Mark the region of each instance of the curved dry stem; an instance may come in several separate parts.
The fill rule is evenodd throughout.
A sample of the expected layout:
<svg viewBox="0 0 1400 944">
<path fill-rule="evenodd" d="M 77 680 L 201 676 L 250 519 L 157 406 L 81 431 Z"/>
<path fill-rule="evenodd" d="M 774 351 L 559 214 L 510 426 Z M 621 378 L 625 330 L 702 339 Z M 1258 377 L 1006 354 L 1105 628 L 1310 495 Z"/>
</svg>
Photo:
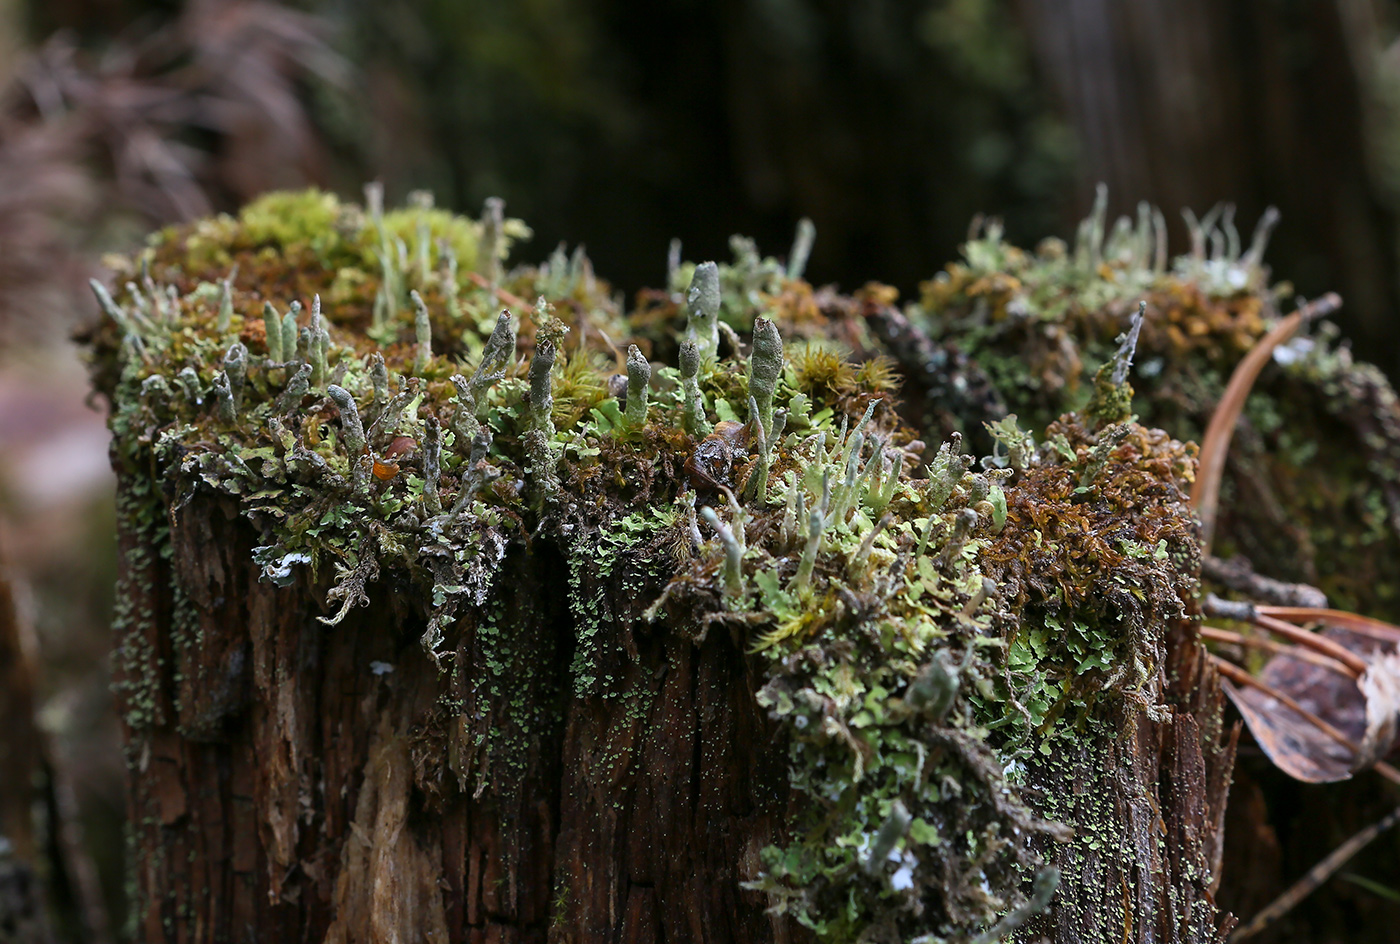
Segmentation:
<svg viewBox="0 0 1400 944">
<path fill-rule="evenodd" d="M 1202 550 L 1208 553 L 1213 535 L 1219 496 L 1219 490 L 1229 446 L 1237 420 L 1253 384 L 1275 349 L 1289 340 L 1303 324 L 1336 311 L 1341 306 L 1341 299 L 1336 293 L 1327 293 L 1283 319 L 1251 349 L 1235 368 L 1224 393 L 1212 416 L 1201 445 L 1199 468 L 1192 490 L 1191 501 L 1202 524 Z"/>
<path fill-rule="evenodd" d="M 1293 625 L 1271 616 L 1261 614 L 1258 606 L 1247 601 L 1231 601 L 1223 600 L 1209 593 L 1201 606 L 1207 617 L 1229 619 L 1248 623 L 1281 636 L 1299 645 L 1333 659 L 1342 664 L 1353 678 L 1358 678 L 1370 668 L 1364 658 L 1331 639 Z"/>
<path fill-rule="evenodd" d="M 1254 625 L 1284 637 L 1297 644 L 1334 659 L 1346 667 L 1353 678 L 1358 678 L 1368 670 L 1369 666 L 1365 659 L 1333 640 L 1277 619 L 1258 614 L 1253 621 Z"/>
<path fill-rule="evenodd" d="M 1256 605 L 1257 614 L 1293 623 L 1317 621 L 1337 627 L 1389 644 L 1400 644 L 1400 627 L 1386 622 L 1346 611 L 1323 608 Z"/>
<path fill-rule="evenodd" d="M 1211 626 L 1202 626 L 1199 630 L 1199 634 L 1203 639 L 1262 650 L 1283 657 L 1296 659 L 1321 667 L 1350 679 L 1356 678 L 1347 668 L 1334 659 L 1302 647 L 1285 645 L 1263 636 L 1250 636 Z"/>
<path fill-rule="evenodd" d="M 513 308 L 519 309 L 533 313 L 537 308 L 518 296 L 495 285 L 483 275 L 474 271 L 464 273 L 465 277 L 478 287 L 493 292 L 499 301 Z"/>
</svg>

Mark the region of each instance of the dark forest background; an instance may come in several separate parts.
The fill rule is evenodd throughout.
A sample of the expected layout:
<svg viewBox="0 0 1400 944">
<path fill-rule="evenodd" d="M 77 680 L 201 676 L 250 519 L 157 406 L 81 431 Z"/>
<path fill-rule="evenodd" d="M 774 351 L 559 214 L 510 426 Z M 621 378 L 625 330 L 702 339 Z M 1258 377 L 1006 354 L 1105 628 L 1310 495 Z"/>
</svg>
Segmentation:
<svg viewBox="0 0 1400 944">
<path fill-rule="evenodd" d="M 0 558 L 9 559 L 53 773 L 87 834 L 66 839 L 99 893 L 72 892 L 86 907 L 121 912 L 122 764 L 106 683 L 114 546 L 104 418 L 84 404 L 86 379 L 66 335 L 96 311 L 85 285 L 104 252 L 131 249 L 154 226 L 236 207 L 266 189 L 317 184 L 354 197 L 365 180 L 383 180 L 391 202 L 426 187 L 442 205 L 473 214 L 493 195 L 536 231 L 517 256 L 543 260 L 559 241 L 585 245 L 598 273 L 627 294 L 663 281 L 669 240 L 681 238 L 687 258 L 727 258 L 729 235 L 743 232 L 769 252 L 785 253 L 799 217 L 813 218 L 818 236 L 807 276 L 848 289 L 879 279 L 909 295 L 954 257 L 976 214 L 1000 217 L 1014 242 L 1072 234 L 1101 180 L 1109 186 L 1111 213 L 1131 213 L 1142 199 L 1165 210 L 1178 252 L 1188 247 L 1179 211 L 1232 201 L 1244 232 L 1272 204 L 1283 214 L 1267 256 L 1276 273 L 1309 297 L 1334 289 L 1347 300 L 1338 320 L 1362 356 L 1400 377 L 1400 1 L 1392 0 L 550 0 L 232 0 L 179 3 L 141 0 L 0 0 Z"/>
<path fill-rule="evenodd" d="M 1243 228 L 1274 204 L 1284 217 L 1270 254 L 1276 270 L 1309 296 L 1336 289 L 1349 301 L 1344 327 L 1391 372 L 1400 367 L 1396 235 L 1400 191 L 1400 51 L 1394 48 L 1396 5 L 1388 0 L 729 0 L 522 0 L 321 0 L 290 5 L 79 0 L 38 3 L 9 0 L 13 60 L 56 36 L 73 68 L 149 80 L 192 68 L 248 70 L 221 83 L 277 84 L 290 98 L 264 114 L 158 116 L 163 132 L 198 159 L 188 169 L 209 208 L 229 209 L 264 188 L 314 182 L 354 194 L 365 179 L 383 179 L 392 198 L 427 187 L 446 205 L 469 211 L 496 194 L 538 234 L 526 251 L 542 258 L 561 240 L 586 245 L 598 271 L 629 292 L 661 278 L 668 240 L 679 236 L 694 257 L 724 255 L 729 234 L 742 232 L 779 251 L 803 214 L 818 224 L 812 277 L 848 286 L 879 278 L 909 292 L 951 258 L 975 213 L 1001 216 L 1011 238 L 1027 242 L 1072 230 L 1100 180 L 1110 185 L 1111 212 L 1131 212 L 1140 199 L 1160 205 L 1183 241 L 1179 210 L 1233 201 Z M 204 206 L 138 199 L 125 201 L 147 224 Z"/>
</svg>

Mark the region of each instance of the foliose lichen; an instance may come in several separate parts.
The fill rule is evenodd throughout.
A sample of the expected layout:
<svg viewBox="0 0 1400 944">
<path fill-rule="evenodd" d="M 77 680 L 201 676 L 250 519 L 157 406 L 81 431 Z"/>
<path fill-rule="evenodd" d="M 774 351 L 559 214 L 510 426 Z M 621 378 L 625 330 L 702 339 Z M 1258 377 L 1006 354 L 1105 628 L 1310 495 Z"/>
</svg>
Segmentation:
<svg viewBox="0 0 1400 944">
<path fill-rule="evenodd" d="M 209 495 L 231 502 L 260 537 L 254 559 L 272 584 L 329 582 L 323 621 L 333 627 L 392 578 L 422 611 L 427 652 L 445 663 L 457 633 L 475 631 L 490 664 L 481 685 L 502 685 L 515 658 L 491 593 L 513 549 L 548 540 L 569 566 L 573 696 L 623 700 L 618 635 L 639 622 L 697 639 L 727 631 L 764 680 L 755 695 L 787 745 L 793 812 L 786 840 L 765 850 L 748 886 L 828 942 L 997 935 L 1046 905 L 1056 882 L 1044 845 L 1072 841 L 1071 829 L 1034 814 L 1019 793 L 1029 766 L 1083 735 L 1096 703 L 1119 699 L 1156 714 L 1163 627 L 1184 612 L 1198 563 L 1184 488 L 1194 471 L 1191 449 L 1122 415 L 1060 418 L 1038 439 L 1005 418 L 984 434 L 997 444 L 978 470 L 955 436 L 926 461 L 924 444 L 896 411 L 891 363 L 871 353 L 858 363 L 823 336 L 812 287 L 799 278 L 812 235 L 801 231 L 788 268 L 739 240 L 732 266 L 675 264 L 665 299 L 624 317 L 584 259 L 557 253 L 546 265 L 505 267 L 510 239 L 525 232 L 492 203 L 481 222 L 449 216 L 421 197 L 406 210 L 386 212 L 372 190 L 367 211 L 314 192 L 266 197 L 240 215 L 161 232 L 138 258 L 114 262 L 121 291 L 100 297 L 107 319 L 93 337 L 99 386 L 110 391 L 129 531 L 157 548 L 166 509 Z M 995 271 L 1011 252 L 992 239 L 956 290 L 975 297 L 1015 297 Z M 1123 246 L 1152 246 L 1151 214 L 1138 230 L 1102 240 L 1092 232 L 1074 270 L 1088 280 Z M 451 766 L 463 786 L 472 752 L 510 750 L 500 717 Z M 124 655 L 133 686 L 155 671 L 136 647 Z M 140 622 L 140 586 L 124 591 L 123 620 Z M 126 699 L 132 726 L 152 725 L 139 692 Z M 645 612 L 617 612 L 620 596 L 654 595 Z M 848 307 L 890 304 L 887 293 L 873 287 Z"/>
</svg>

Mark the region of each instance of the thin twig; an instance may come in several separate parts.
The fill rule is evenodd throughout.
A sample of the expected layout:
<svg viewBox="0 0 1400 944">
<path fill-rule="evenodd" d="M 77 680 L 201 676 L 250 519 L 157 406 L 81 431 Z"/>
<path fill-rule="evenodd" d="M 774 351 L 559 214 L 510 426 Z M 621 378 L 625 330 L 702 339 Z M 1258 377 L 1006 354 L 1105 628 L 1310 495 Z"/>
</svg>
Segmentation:
<svg viewBox="0 0 1400 944">
<path fill-rule="evenodd" d="M 1261 605 L 1255 607 L 1258 614 L 1294 623 L 1317 621 L 1391 644 L 1400 644 L 1400 627 L 1380 620 L 1341 610 L 1307 607 L 1269 606 Z"/>
<path fill-rule="evenodd" d="M 1254 625 L 1285 637 L 1298 644 L 1330 657 L 1346 666 L 1357 677 L 1365 674 L 1369 667 L 1365 659 L 1333 640 L 1269 616 L 1257 615 L 1253 621 Z"/>
<path fill-rule="evenodd" d="M 1298 881 L 1256 915 L 1248 924 L 1235 931 L 1230 938 L 1231 942 L 1242 941 L 1257 934 L 1284 915 L 1325 882 L 1362 849 L 1400 821 L 1400 806 L 1380 820 L 1362 829 L 1343 843 L 1311 869 Z"/>
<path fill-rule="evenodd" d="M 1199 631 L 1201 638 L 1264 650 L 1280 656 L 1297 659 L 1327 669 L 1350 679 L 1355 677 L 1342 664 L 1331 658 L 1301 647 L 1285 645 L 1263 636 L 1249 636 L 1215 627 L 1202 626 Z"/>
<path fill-rule="evenodd" d="M 1276 348 L 1288 341 L 1304 323 L 1333 312 L 1341 306 L 1341 298 L 1334 293 L 1327 293 L 1283 319 L 1251 349 L 1235 368 L 1224 393 L 1212 416 L 1201 445 L 1199 468 L 1192 491 L 1191 501 L 1202 524 L 1202 551 L 1208 552 L 1213 535 L 1219 496 L 1219 490 L 1226 457 L 1236 423 L 1253 384 Z"/>
<path fill-rule="evenodd" d="M 1289 583 L 1255 573 L 1250 561 L 1242 555 L 1235 555 L 1226 561 L 1208 554 L 1202 559 L 1202 575 L 1210 580 L 1237 592 L 1248 598 L 1282 606 L 1327 607 L 1327 596 L 1318 588 L 1302 583 Z"/>
<path fill-rule="evenodd" d="M 468 279 L 480 288 L 494 292 L 497 298 L 508 306 L 534 312 L 536 308 L 518 296 L 492 284 L 486 277 L 474 271 L 464 273 Z"/>
<path fill-rule="evenodd" d="M 1330 657 L 1346 666 L 1355 679 L 1367 672 L 1369 666 L 1365 659 L 1333 640 L 1302 629 L 1270 616 L 1261 615 L 1260 608 L 1251 602 L 1222 600 L 1213 594 L 1208 594 L 1202 605 L 1203 612 L 1209 617 L 1235 620 L 1252 624 L 1283 636 L 1289 640 Z"/>
</svg>

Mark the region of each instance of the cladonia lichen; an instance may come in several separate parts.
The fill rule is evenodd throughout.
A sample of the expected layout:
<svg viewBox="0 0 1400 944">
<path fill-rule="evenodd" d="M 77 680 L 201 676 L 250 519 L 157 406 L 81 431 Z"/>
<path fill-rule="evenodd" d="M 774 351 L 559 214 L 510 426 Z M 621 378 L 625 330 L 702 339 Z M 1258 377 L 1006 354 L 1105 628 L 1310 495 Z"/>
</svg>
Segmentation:
<svg viewBox="0 0 1400 944">
<path fill-rule="evenodd" d="M 469 630 L 491 664 L 474 684 L 502 687 L 523 651 L 503 627 L 496 588 L 512 552 L 555 547 L 568 565 L 572 697 L 635 701 L 616 670 L 631 631 L 728 635 L 759 681 L 753 694 L 787 755 L 793 817 L 747 877 L 749 889 L 826 941 L 995 939 L 1048 906 L 1059 875 L 1075 881 L 1085 838 L 1024 797 L 1029 770 L 1091 736 L 1098 706 L 1114 702 L 1161 719 L 1160 667 L 1166 625 L 1184 614 L 1200 561 L 1184 490 L 1194 471 L 1193 448 L 1133 421 L 1125 375 L 1107 370 L 1104 408 L 1093 417 L 1053 413 L 1027 433 L 1009 416 L 992 422 L 980 467 L 955 434 L 930 451 L 896 409 L 894 368 L 872 348 L 858 361 L 822 335 L 824 318 L 850 317 L 850 343 L 874 345 L 862 318 L 892 304 L 879 286 L 824 313 L 802 276 L 812 236 L 803 226 L 786 267 L 739 239 L 732 265 L 675 263 L 663 305 L 626 316 L 586 263 L 559 253 L 544 266 L 508 266 L 510 241 L 527 231 L 492 202 L 481 222 L 452 216 L 426 202 L 386 212 L 373 190 L 368 213 L 316 192 L 267 196 L 242 213 L 166 231 L 118 272 L 116 296 L 96 286 L 106 319 L 95 336 L 97 382 L 112 393 L 124 526 L 140 548 L 128 563 L 119 612 L 127 720 L 136 729 L 157 723 L 147 692 L 157 656 L 144 648 L 146 555 L 164 541 L 165 508 L 211 497 L 230 504 L 257 536 L 254 560 L 271 585 L 330 583 L 322 619 L 333 627 L 393 582 L 422 613 L 426 651 L 440 661 Z M 949 317 L 962 296 L 990 300 L 970 338 L 989 347 L 1006 324 L 1020 324 L 1012 275 L 1059 266 L 1087 294 L 1103 267 L 1131 259 L 1132 284 L 1092 289 L 1118 300 L 1164 276 L 1161 229 L 1151 212 L 1122 232 L 1091 223 L 1077 251 L 1029 258 L 991 234 L 970 244 L 968 266 L 928 289 L 915 318 Z M 1225 248 L 1202 263 L 1212 280 L 1255 279 L 1258 257 Z M 476 743 L 452 763 L 464 790 Z M 483 750 L 510 750 L 504 737 L 487 736 Z M 502 710 L 535 711 L 501 694 Z"/>
</svg>

